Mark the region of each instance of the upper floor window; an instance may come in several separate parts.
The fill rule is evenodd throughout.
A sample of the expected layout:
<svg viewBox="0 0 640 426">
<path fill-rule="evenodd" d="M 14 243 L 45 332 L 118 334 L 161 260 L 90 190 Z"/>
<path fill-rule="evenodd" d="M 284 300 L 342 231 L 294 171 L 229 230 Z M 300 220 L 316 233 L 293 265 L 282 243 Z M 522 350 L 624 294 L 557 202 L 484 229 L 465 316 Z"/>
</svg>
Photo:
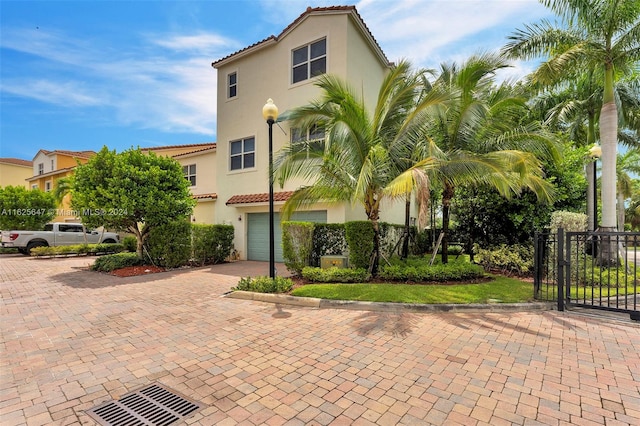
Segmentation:
<svg viewBox="0 0 640 426">
<path fill-rule="evenodd" d="M 311 150 L 315 151 L 324 149 L 325 131 L 323 126 L 315 125 L 306 130 L 298 128 L 291 128 L 291 142 L 292 146 L 296 152 L 306 151 L 307 153 Z"/>
<path fill-rule="evenodd" d="M 44 174 L 44 163 L 39 163 L 38 166 L 38 175 L 40 175 Z"/>
<path fill-rule="evenodd" d="M 54 159 L 51 159 L 51 170 L 53 171 L 55 170 L 54 165 Z"/>
<path fill-rule="evenodd" d="M 249 137 L 243 139 L 232 141 L 230 143 L 230 170 L 238 170 L 252 168 L 255 166 L 255 137 Z"/>
<path fill-rule="evenodd" d="M 292 82 L 295 83 L 305 80 L 318 75 L 326 73 L 326 38 L 317 41 L 296 49 L 292 53 L 293 64 L 292 73 Z"/>
<path fill-rule="evenodd" d="M 189 165 L 183 166 L 183 173 L 185 177 L 190 183 L 191 187 L 196 185 L 196 164 L 193 164 Z"/>
<path fill-rule="evenodd" d="M 46 181 L 45 184 L 45 192 L 47 192 L 51 191 L 52 187 L 52 182 L 50 181 Z"/>
<path fill-rule="evenodd" d="M 237 78 L 237 74 L 238 73 L 235 72 L 228 74 L 228 98 L 233 98 L 237 96 L 237 84 L 238 86 Z"/>
</svg>

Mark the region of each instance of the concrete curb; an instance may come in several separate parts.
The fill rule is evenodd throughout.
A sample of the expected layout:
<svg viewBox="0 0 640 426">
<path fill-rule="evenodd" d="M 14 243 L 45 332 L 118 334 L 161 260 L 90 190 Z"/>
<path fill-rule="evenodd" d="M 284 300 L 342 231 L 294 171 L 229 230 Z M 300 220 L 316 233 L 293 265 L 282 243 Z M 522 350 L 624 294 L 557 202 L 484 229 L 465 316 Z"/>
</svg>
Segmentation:
<svg viewBox="0 0 640 426">
<path fill-rule="evenodd" d="M 534 311 L 545 311 L 555 309 L 555 304 L 543 302 L 527 303 L 500 303 L 478 304 L 423 304 L 401 303 L 386 303 L 321 299 L 317 298 L 298 297 L 289 295 L 266 293 L 258 293 L 243 291 L 233 291 L 224 295 L 224 297 L 278 304 L 325 309 L 339 309 L 402 313 L 407 312 L 465 312 L 469 313 L 478 312 L 511 312 Z"/>
</svg>

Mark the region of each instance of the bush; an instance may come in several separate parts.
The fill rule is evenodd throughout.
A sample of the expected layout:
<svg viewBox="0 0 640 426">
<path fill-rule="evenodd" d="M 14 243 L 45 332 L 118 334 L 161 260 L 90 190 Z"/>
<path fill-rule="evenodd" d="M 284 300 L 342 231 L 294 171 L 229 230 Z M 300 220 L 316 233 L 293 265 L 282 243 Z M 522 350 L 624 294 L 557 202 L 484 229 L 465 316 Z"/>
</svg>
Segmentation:
<svg viewBox="0 0 640 426">
<path fill-rule="evenodd" d="M 195 264 L 200 265 L 221 263 L 229 256 L 232 247 L 234 235 L 234 229 L 232 225 L 216 225 L 192 224 L 191 229 L 192 234 L 191 241 L 192 259 Z"/>
<path fill-rule="evenodd" d="M 124 251 L 124 244 L 106 244 L 102 243 L 100 244 L 85 244 L 73 245 L 50 247 L 51 246 L 33 248 L 30 253 L 33 256 L 39 257 L 44 256 L 59 256 L 71 254 L 86 254 L 119 253 Z"/>
<path fill-rule="evenodd" d="M 369 281 L 371 277 L 366 268 L 341 268 L 333 267 L 325 269 L 314 267 L 305 267 L 302 271 L 302 277 L 307 280 L 312 282 L 333 283 L 360 283 Z"/>
<path fill-rule="evenodd" d="M 191 224 L 183 220 L 179 220 L 152 229 L 147 240 L 147 250 L 152 264 L 169 268 L 175 268 L 188 264 L 191 256 Z"/>
<path fill-rule="evenodd" d="M 131 252 L 137 252 L 137 238 L 134 236 L 130 235 L 123 237 L 122 243 L 125 248 L 126 251 Z"/>
<path fill-rule="evenodd" d="M 290 278 L 278 277 L 272 278 L 265 276 L 261 276 L 253 278 L 249 277 L 241 278 L 236 287 L 230 288 L 235 291 L 247 291 L 263 293 L 285 293 L 291 290 L 293 286 L 293 282 Z"/>
<path fill-rule="evenodd" d="M 487 270 L 494 271 L 498 271 L 508 274 L 525 275 L 529 273 L 533 270 L 534 262 L 534 251 L 532 246 L 524 245 L 507 245 L 503 244 L 493 249 L 482 249 L 477 246 L 474 249 L 476 255 L 475 260 Z"/>
<path fill-rule="evenodd" d="M 311 257 L 310 262 L 310 266 L 320 266 L 320 260 L 322 256 L 329 255 L 345 255 L 348 251 L 345 233 L 345 228 L 344 224 L 338 224 L 334 223 L 328 224 L 324 224 L 314 223 L 313 237 Z"/>
<path fill-rule="evenodd" d="M 563 228 L 567 232 L 583 232 L 587 230 L 587 222 L 588 218 L 586 214 L 564 211 L 557 211 L 552 213 L 550 223 L 550 230 L 552 233 L 556 233 L 558 229 Z"/>
<path fill-rule="evenodd" d="M 142 264 L 142 259 L 139 258 L 136 253 L 120 253 L 98 257 L 91 267 L 91 270 L 103 272 L 110 272 L 114 270 L 130 266 L 136 266 Z"/>
<path fill-rule="evenodd" d="M 346 239 L 349 250 L 349 264 L 356 268 L 362 268 L 369 269 L 371 258 L 374 248 L 374 234 L 373 224 L 369 221 L 355 221 L 345 223 L 345 231 Z"/>
<path fill-rule="evenodd" d="M 480 278 L 484 276 L 485 272 L 481 266 L 472 264 L 467 262 L 453 262 L 446 264 L 440 264 L 428 265 L 424 259 L 421 264 L 411 262 L 404 264 L 399 264 L 385 265 L 381 267 L 379 277 L 391 281 L 418 282 L 436 282 L 459 281 Z"/>
<path fill-rule="evenodd" d="M 314 224 L 309 222 L 288 222 L 286 221 L 282 223 L 282 238 L 284 262 L 288 270 L 295 271 L 297 275 L 301 275 L 302 269 L 309 264 L 313 238 Z"/>
</svg>

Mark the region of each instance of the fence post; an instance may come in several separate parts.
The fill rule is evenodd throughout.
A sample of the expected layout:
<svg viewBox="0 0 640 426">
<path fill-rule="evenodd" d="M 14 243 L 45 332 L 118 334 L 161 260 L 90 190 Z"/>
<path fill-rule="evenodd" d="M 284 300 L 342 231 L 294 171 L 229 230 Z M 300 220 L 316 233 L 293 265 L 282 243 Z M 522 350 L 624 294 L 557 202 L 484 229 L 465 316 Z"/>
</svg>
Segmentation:
<svg viewBox="0 0 640 426">
<path fill-rule="evenodd" d="M 557 274 L 556 278 L 557 280 L 557 307 L 558 311 L 564 311 L 564 268 L 565 264 L 564 255 L 564 229 L 559 227 L 557 238 Z"/>
</svg>

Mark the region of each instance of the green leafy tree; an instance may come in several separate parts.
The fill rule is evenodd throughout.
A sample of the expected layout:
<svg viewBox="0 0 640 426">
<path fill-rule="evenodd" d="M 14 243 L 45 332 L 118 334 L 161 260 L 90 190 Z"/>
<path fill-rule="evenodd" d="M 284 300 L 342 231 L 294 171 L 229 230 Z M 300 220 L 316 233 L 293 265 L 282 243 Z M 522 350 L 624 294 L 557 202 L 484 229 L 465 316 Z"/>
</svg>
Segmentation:
<svg viewBox="0 0 640 426">
<path fill-rule="evenodd" d="M 640 2 L 636 0 L 540 0 L 544 5 L 550 8 L 562 18 L 565 27 L 558 27 L 545 20 L 533 25 L 529 25 L 513 34 L 504 51 L 512 57 L 531 59 L 539 57 L 547 58 L 533 74 L 533 80 L 542 82 L 557 81 L 559 75 L 579 68 L 601 70 L 603 81 L 602 105 L 599 120 L 600 137 L 602 148 L 602 226 L 613 231 L 616 227 L 616 168 L 618 121 L 618 110 L 615 100 L 614 82 L 624 75 L 631 74 L 640 59 Z"/>
<path fill-rule="evenodd" d="M 142 257 L 144 243 L 148 237 L 151 229 L 190 216 L 195 202 L 189 193 L 189 183 L 184 177 L 180 164 L 172 158 L 154 155 L 154 153 L 144 154 L 138 149 L 131 149 L 118 154 L 104 146 L 101 151 L 86 163 L 76 168 L 73 183 L 71 204 L 81 215 L 83 223 L 89 227 L 103 226 L 130 232 L 137 237 L 137 255 Z"/>
<path fill-rule="evenodd" d="M 632 176 L 640 174 L 640 151 L 634 150 L 630 150 L 624 154 L 619 154 L 617 165 L 617 202 L 619 231 L 624 231 L 625 217 L 625 201 L 634 195 L 634 180 Z"/>
<path fill-rule="evenodd" d="M 7 186 L 5 187 L 0 187 L 0 229 L 9 230 L 39 230 L 43 228 L 46 223 L 52 220 L 55 216 L 56 201 L 51 193 L 42 191 L 38 189 L 33 189 L 29 190 L 24 187 L 18 186 Z"/>
<path fill-rule="evenodd" d="M 496 71 L 509 66 L 504 58 L 491 54 L 482 54 L 472 57 L 460 66 L 456 64 L 443 64 L 439 75 L 433 85 L 436 90 L 449 94 L 449 100 L 445 107 L 441 108 L 430 124 L 427 138 L 428 154 L 420 166 L 427 168 L 432 181 L 437 181 L 442 189 L 443 232 L 442 249 L 444 263 L 448 262 L 448 251 L 450 212 L 456 189 L 460 185 L 495 188 L 504 198 L 519 194 L 524 189 L 529 189 L 540 201 L 547 202 L 553 200 L 553 187 L 545 180 L 542 164 L 539 158 L 554 162 L 560 158 L 554 135 L 549 134 L 537 121 L 523 121 L 529 114 L 521 89 L 505 83 L 496 87 L 494 77 Z"/>
<path fill-rule="evenodd" d="M 372 223 L 374 231 L 374 241 L 369 270 L 374 276 L 377 272 L 380 249 L 380 235 L 379 222 L 380 204 L 384 199 L 405 198 L 417 185 L 410 172 L 406 173 L 407 178 L 402 184 L 396 181 L 395 190 L 391 192 L 387 187 L 400 175 L 399 158 L 406 153 L 407 137 L 417 131 L 424 121 L 423 116 L 429 108 L 443 101 L 436 91 L 422 96 L 421 84 L 406 61 L 402 61 L 390 71 L 382 83 L 374 110 L 370 114 L 363 100 L 357 95 L 357 91 L 336 76 L 322 75 L 315 84 L 322 90 L 322 96 L 308 105 L 297 108 L 290 115 L 293 127 L 308 129 L 318 126 L 324 127 L 325 135 L 324 144 L 309 144 L 303 151 L 298 144 L 290 144 L 280 152 L 275 163 L 275 172 L 280 180 L 284 182 L 294 177 L 301 177 L 310 184 L 296 190 L 283 207 L 285 219 L 300 206 L 313 204 L 319 201 L 348 202 L 363 205 L 368 220 Z"/>
</svg>

